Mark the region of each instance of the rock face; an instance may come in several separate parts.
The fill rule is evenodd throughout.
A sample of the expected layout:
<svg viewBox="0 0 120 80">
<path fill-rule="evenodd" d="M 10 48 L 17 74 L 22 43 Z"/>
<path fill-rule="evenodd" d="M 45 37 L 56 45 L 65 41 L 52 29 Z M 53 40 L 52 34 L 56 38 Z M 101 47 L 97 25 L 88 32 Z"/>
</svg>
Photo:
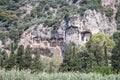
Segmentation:
<svg viewBox="0 0 120 80">
<path fill-rule="evenodd" d="M 50 56 L 54 54 L 57 54 L 62 55 L 66 49 L 66 45 L 67 47 L 70 43 L 74 43 L 79 47 L 85 43 L 87 41 L 88 41 L 91 36 L 100 32 L 102 32 L 109 36 L 111 36 L 116 30 L 116 24 L 114 20 L 114 19 L 110 21 L 109 20 L 105 15 L 103 15 L 95 10 L 87 10 L 86 12 L 85 10 L 84 16 L 81 16 L 77 14 L 73 15 L 68 19 L 67 20 L 65 19 L 61 21 L 61 25 L 57 28 L 52 28 L 46 27 L 42 24 L 38 25 L 34 25 L 32 26 L 21 35 L 21 39 L 20 40 L 19 45 L 24 45 L 26 47 L 28 45 L 29 45 L 33 48 L 39 48 L 41 52 L 42 55 L 46 55 Z"/>
<path fill-rule="evenodd" d="M 40 3 L 31 3 L 27 4 L 25 6 L 21 7 L 20 8 L 19 10 L 24 12 L 21 14 L 20 13 L 20 18 L 22 18 L 23 19 L 26 15 L 31 13 L 32 9 L 36 8 L 39 4 Z"/>
<path fill-rule="evenodd" d="M 115 31 L 116 33 L 116 26 L 117 28 L 115 17 L 117 12 L 116 5 L 120 3 L 120 0 L 101 0 L 101 3 L 103 7 L 107 9 L 107 8 L 111 8 L 113 10 L 113 14 L 110 19 L 103 14 L 95 10 L 86 10 L 83 16 L 81 16 L 78 14 L 71 15 L 69 19 L 65 19 L 61 20 L 60 24 L 61 25 L 56 28 L 55 28 L 44 26 L 44 23 L 42 23 L 38 25 L 36 24 L 30 27 L 22 34 L 19 42 L 18 45 L 24 45 L 25 49 L 29 44 L 32 48 L 39 48 L 41 52 L 42 55 L 52 56 L 53 54 L 57 54 L 61 56 L 65 52 L 66 48 L 69 44 L 74 43 L 79 47 L 81 46 L 89 40 L 91 36 L 100 32 L 104 33 L 106 35 L 111 36 Z M 19 9 L 19 10 L 25 12 L 21 14 L 20 13 L 20 18 L 22 18 L 22 19 L 27 15 L 31 13 L 32 9 L 36 8 L 39 4 L 40 3 L 33 3 L 35 4 L 29 3 Z M 6 43 L 4 46 L 2 41 L 0 41 L 0 50 L 4 50 L 8 53 L 10 53 L 10 50 L 6 47 L 12 42 L 9 38 L 8 40 L 4 42 Z M 79 8 L 81 7 L 79 2 L 83 0 L 65 0 L 69 2 L 69 4 L 77 6 Z M 57 16 L 57 9 L 50 8 L 50 11 L 54 11 L 54 16 Z"/>
<path fill-rule="evenodd" d="M 88 29 L 93 33 L 91 34 L 95 34 L 99 32 L 102 32 L 109 36 L 111 36 L 116 30 L 116 24 L 114 19 L 110 21 L 109 22 L 109 18 L 108 18 L 104 15 L 103 15 L 100 13 L 94 10 L 93 11 L 89 10 L 88 9 L 85 13 L 84 17 L 83 18 L 83 26 L 86 26 L 84 27 Z"/>
<path fill-rule="evenodd" d="M 112 6 L 116 6 L 115 5 L 120 3 L 120 0 L 101 0 L 103 8 L 104 7 L 110 6 L 108 7 Z"/>
<path fill-rule="evenodd" d="M 10 55 L 10 51 L 9 47 L 10 45 L 13 41 L 9 38 L 4 41 L 6 43 L 2 44 L 4 43 L 0 40 L 0 51 L 6 51 L 7 54 Z"/>
</svg>

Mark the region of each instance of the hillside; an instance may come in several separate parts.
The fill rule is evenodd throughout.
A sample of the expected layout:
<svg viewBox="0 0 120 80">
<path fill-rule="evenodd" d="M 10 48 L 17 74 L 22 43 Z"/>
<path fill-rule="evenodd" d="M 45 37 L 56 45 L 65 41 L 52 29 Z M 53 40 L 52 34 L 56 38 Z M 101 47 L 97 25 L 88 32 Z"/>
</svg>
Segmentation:
<svg viewBox="0 0 120 80">
<path fill-rule="evenodd" d="M 114 35 L 112 34 L 117 31 L 117 27 L 116 18 L 117 8 L 119 1 L 109 0 L 58 0 L 20 0 L 22 1 L 16 0 L 0 0 L 0 48 L 1 50 L 5 50 L 9 53 L 10 53 L 10 49 L 9 45 L 13 42 L 14 42 L 17 49 L 17 45 L 24 45 L 25 48 L 28 44 L 29 45 L 33 48 L 40 48 L 41 52 L 41 54 L 48 54 L 49 52 L 52 54 L 60 54 L 60 55 L 65 52 L 67 45 L 68 45 L 73 42 L 74 43 L 78 46 L 80 47 L 82 45 L 87 41 L 88 41 L 91 36 L 100 32 L 102 32 L 109 36 L 110 36 Z"/>
<path fill-rule="evenodd" d="M 11 70 L 18 70 L 18 74 L 22 70 L 27 70 L 31 72 L 31 73 L 42 72 L 52 73 L 53 72 L 60 72 L 89 73 L 93 72 L 100 73 L 104 75 L 111 74 L 119 74 L 120 70 L 120 13 L 120 0 L 0 0 L 0 69 Z"/>
</svg>

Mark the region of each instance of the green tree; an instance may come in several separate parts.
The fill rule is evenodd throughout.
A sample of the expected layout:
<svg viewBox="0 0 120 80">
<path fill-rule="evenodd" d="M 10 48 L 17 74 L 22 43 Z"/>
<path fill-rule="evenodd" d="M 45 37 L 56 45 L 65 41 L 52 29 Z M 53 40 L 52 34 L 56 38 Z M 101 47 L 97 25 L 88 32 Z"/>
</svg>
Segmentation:
<svg viewBox="0 0 120 80">
<path fill-rule="evenodd" d="M 31 54 L 32 54 L 32 50 L 30 46 L 28 45 L 23 56 L 23 65 L 24 69 L 30 69 L 32 59 Z"/>
<path fill-rule="evenodd" d="M 10 51 L 11 51 L 9 58 L 7 59 L 5 63 L 6 63 L 5 68 L 5 69 L 10 70 L 13 68 L 14 68 L 15 64 L 15 60 L 14 47 L 14 43 L 11 43 L 11 47 Z"/>
<path fill-rule="evenodd" d="M 20 39 L 19 38 L 19 34 L 18 30 L 12 29 L 11 31 L 10 29 L 9 36 L 10 38 L 16 42 L 16 40 Z"/>
<path fill-rule="evenodd" d="M 118 9 L 118 12 L 116 14 L 117 25 L 117 29 L 120 30 L 120 4 L 117 9 Z"/>
<path fill-rule="evenodd" d="M 18 18 L 15 12 L 10 10 L 5 10 L 7 11 L 2 11 L 0 14 L 0 20 L 3 21 L 8 21 L 10 23 L 14 22 L 18 20 Z"/>
<path fill-rule="evenodd" d="M 8 57 L 7 53 L 5 51 L 1 51 L 0 54 L 0 64 L 1 68 L 4 68 L 5 65 L 7 65 L 7 61 Z"/>
<path fill-rule="evenodd" d="M 91 52 L 92 56 L 91 58 L 93 58 L 92 66 L 93 65 L 100 66 L 104 65 L 108 65 L 108 52 L 110 52 L 115 45 L 114 41 L 112 40 L 107 36 L 106 37 L 103 33 L 99 33 L 93 36 L 92 37 L 86 44 L 86 46 L 90 54 Z"/>
<path fill-rule="evenodd" d="M 111 17 L 113 14 L 113 10 L 110 8 L 108 8 L 108 9 L 104 11 L 106 16 L 109 17 Z"/>
<path fill-rule="evenodd" d="M 16 58 L 16 68 L 20 69 L 19 70 L 23 69 L 23 58 L 24 50 L 24 46 L 22 45 L 20 45 L 17 51 Z"/>
<path fill-rule="evenodd" d="M 40 56 L 40 52 L 39 49 L 35 49 L 33 53 L 34 53 L 34 58 L 32 60 L 31 68 L 32 72 L 38 72 L 42 71 L 42 65 Z"/>
<path fill-rule="evenodd" d="M 70 46 L 69 46 L 66 51 L 64 56 L 63 63 L 62 62 L 59 70 L 64 72 L 65 71 L 79 71 L 80 70 L 79 59 L 77 53 L 78 55 L 78 48 L 74 45 Z"/>
<path fill-rule="evenodd" d="M 37 9 L 35 7 L 33 10 L 32 8 L 31 15 L 32 17 L 36 17 L 37 13 Z"/>
<path fill-rule="evenodd" d="M 117 70 L 117 73 L 120 72 L 120 32 L 116 32 L 113 36 L 113 38 L 116 44 L 117 45 L 113 48 L 112 53 L 111 59 L 112 63 L 112 67 Z"/>
<path fill-rule="evenodd" d="M 79 71 L 86 72 L 90 67 L 91 69 L 91 61 L 90 54 L 89 54 L 87 49 L 85 47 L 81 47 L 80 50 L 79 54 L 76 56 L 78 56 L 78 60 L 80 61 L 77 63 L 81 65 L 79 65 L 81 70 Z"/>
</svg>

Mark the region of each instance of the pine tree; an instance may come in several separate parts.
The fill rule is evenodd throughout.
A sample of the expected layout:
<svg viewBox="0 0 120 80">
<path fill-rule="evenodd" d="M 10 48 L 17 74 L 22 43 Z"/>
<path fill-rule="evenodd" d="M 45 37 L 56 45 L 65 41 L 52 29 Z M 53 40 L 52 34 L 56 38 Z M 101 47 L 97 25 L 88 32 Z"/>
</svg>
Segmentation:
<svg viewBox="0 0 120 80">
<path fill-rule="evenodd" d="M 115 40 L 116 45 L 113 49 L 112 51 L 112 55 L 111 59 L 112 63 L 112 67 L 117 70 L 117 73 L 120 72 L 120 32 L 116 32 L 113 36 L 114 42 Z"/>
<path fill-rule="evenodd" d="M 91 57 L 86 48 L 81 48 L 79 53 L 78 56 L 79 63 L 80 69 L 80 71 L 85 72 L 90 68 L 91 68 L 92 64 L 91 63 L 92 60 Z"/>
<path fill-rule="evenodd" d="M 16 58 L 16 68 L 20 69 L 19 70 L 23 69 L 23 58 L 24 50 L 24 46 L 22 45 L 20 45 L 17 51 Z"/>
<path fill-rule="evenodd" d="M 7 65 L 7 61 L 6 61 L 8 58 L 8 56 L 6 52 L 5 51 L 1 51 L 0 54 L 1 55 L 0 58 L 0 64 L 1 68 L 4 68 L 5 65 Z"/>
<path fill-rule="evenodd" d="M 95 35 L 91 37 L 91 38 L 86 44 L 87 49 L 89 52 L 90 54 L 91 52 L 92 57 L 90 58 L 93 58 L 92 63 L 93 66 L 107 66 L 108 64 L 108 55 L 107 55 L 109 51 L 110 53 L 115 45 L 114 41 L 112 40 L 107 36 L 106 37 L 103 33 L 99 33 Z"/>
<path fill-rule="evenodd" d="M 5 69 L 10 70 L 13 68 L 14 68 L 15 64 L 15 60 L 14 47 L 14 43 L 11 43 L 11 52 L 9 57 L 6 61 L 5 63 L 6 63 L 5 67 L 4 65 Z"/>
<path fill-rule="evenodd" d="M 65 54 L 63 61 L 63 63 L 61 65 L 59 70 L 62 71 L 79 71 L 80 69 L 79 63 L 79 59 L 77 53 L 78 55 L 78 49 L 74 44 L 73 46 L 69 46 L 66 51 Z"/>
<path fill-rule="evenodd" d="M 31 68 L 32 72 L 38 72 L 42 71 L 42 64 L 40 58 L 40 53 L 39 49 L 35 49 L 33 53 L 34 53 L 35 56 L 32 60 Z"/>
<path fill-rule="evenodd" d="M 26 69 L 30 69 L 32 58 L 31 56 L 32 52 L 32 48 L 31 50 L 30 46 L 27 46 L 27 47 L 23 56 L 23 68 Z"/>
</svg>

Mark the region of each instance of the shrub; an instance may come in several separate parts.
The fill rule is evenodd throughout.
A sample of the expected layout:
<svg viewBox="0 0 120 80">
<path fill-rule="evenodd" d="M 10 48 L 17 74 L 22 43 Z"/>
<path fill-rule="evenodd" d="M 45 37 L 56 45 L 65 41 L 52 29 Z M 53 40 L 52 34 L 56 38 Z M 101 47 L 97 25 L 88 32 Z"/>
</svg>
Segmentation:
<svg viewBox="0 0 120 80">
<path fill-rule="evenodd" d="M 73 73 L 75 72 L 71 73 L 52 73 L 50 74 L 46 73 L 42 73 L 42 72 L 37 74 L 37 73 L 32 74 L 28 71 L 25 71 L 21 70 L 23 71 L 18 71 L 12 70 L 10 71 L 0 70 L 0 80 L 120 80 L 120 76 L 118 75 L 104 75 L 104 76 L 100 74 L 94 74 L 96 73 L 92 74 L 94 73 L 85 74 Z"/>
<path fill-rule="evenodd" d="M 118 30 L 120 30 L 120 4 L 117 9 L 118 9 L 118 13 L 117 11 L 116 15 L 117 27 Z"/>
<path fill-rule="evenodd" d="M 31 15 L 33 17 L 35 17 L 37 15 L 37 11 L 35 7 L 33 10 L 32 8 Z"/>
<path fill-rule="evenodd" d="M 0 20 L 4 21 L 13 22 L 19 19 L 17 18 L 19 17 L 17 17 L 15 12 L 13 11 L 8 10 L 6 11 L 2 11 L 0 14 Z"/>
<path fill-rule="evenodd" d="M 55 54 L 51 57 L 52 58 L 47 57 L 42 60 L 42 64 L 43 66 L 42 67 L 44 68 L 42 68 L 44 72 L 53 73 L 54 72 L 58 72 L 61 62 L 62 64 L 62 59 L 59 55 Z"/>
<path fill-rule="evenodd" d="M 97 67 L 93 67 L 89 69 L 88 68 L 88 72 L 92 72 L 104 74 L 113 74 L 117 71 L 114 71 L 112 67 L 107 66 L 103 66 L 99 67 L 101 66 L 95 66 Z"/>
<path fill-rule="evenodd" d="M 110 8 L 104 11 L 106 16 L 109 17 L 111 17 L 113 14 L 113 10 Z"/>
</svg>

